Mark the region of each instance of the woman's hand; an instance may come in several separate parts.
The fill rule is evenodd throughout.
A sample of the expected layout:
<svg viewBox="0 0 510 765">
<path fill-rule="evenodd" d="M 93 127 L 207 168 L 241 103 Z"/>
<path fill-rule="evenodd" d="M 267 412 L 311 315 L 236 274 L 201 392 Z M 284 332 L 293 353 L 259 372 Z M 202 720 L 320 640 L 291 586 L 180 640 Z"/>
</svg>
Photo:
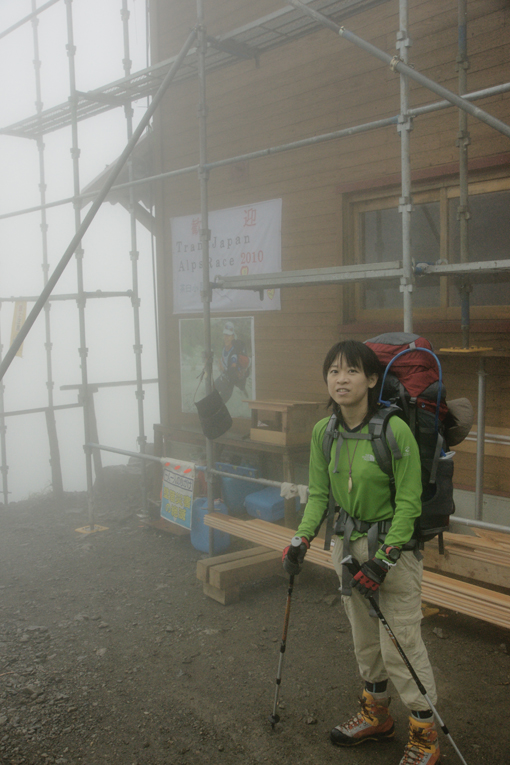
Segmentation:
<svg viewBox="0 0 510 765">
<path fill-rule="evenodd" d="M 291 541 L 291 542 L 283 551 L 282 556 L 283 566 L 286 572 L 290 575 L 298 575 L 301 570 L 306 552 L 309 548 L 310 544 L 306 538 L 295 536 Z"/>
<path fill-rule="evenodd" d="M 372 558 L 361 565 L 360 569 L 355 575 L 350 583 L 352 588 L 356 588 L 363 596 L 369 598 L 375 593 L 383 582 L 390 567 L 385 561 L 374 558 Z"/>
</svg>

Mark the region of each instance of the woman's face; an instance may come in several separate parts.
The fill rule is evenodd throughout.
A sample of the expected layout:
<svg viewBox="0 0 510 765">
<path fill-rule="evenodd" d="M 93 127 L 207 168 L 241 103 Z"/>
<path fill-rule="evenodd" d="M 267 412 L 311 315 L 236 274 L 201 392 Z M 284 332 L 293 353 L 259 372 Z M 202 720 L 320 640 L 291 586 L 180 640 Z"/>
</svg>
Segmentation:
<svg viewBox="0 0 510 765">
<path fill-rule="evenodd" d="M 368 405 L 368 390 L 374 387 L 379 377 L 375 374 L 367 378 L 363 370 L 359 368 L 348 365 L 344 357 L 340 355 L 333 363 L 330 368 L 327 375 L 327 386 L 330 397 L 341 407 L 355 408 L 363 404 Z"/>
</svg>

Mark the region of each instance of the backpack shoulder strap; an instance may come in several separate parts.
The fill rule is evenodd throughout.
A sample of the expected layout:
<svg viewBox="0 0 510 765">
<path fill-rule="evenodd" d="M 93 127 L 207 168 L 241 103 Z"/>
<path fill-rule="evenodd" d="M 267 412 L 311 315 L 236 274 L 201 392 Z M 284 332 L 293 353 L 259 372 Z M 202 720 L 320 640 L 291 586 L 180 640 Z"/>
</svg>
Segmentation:
<svg viewBox="0 0 510 765">
<path fill-rule="evenodd" d="M 389 422 L 390 418 L 401 411 L 399 407 L 392 405 L 392 406 L 381 409 L 373 416 L 369 422 L 369 432 L 372 436 L 371 442 L 375 457 L 378 464 L 382 471 L 391 477 L 393 473 L 391 457 L 395 459 L 401 459 L 402 455 L 392 430 Z"/>
<path fill-rule="evenodd" d="M 336 414 L 332 414 L 329 421 L 323 438 L 322 449 L 327 463 L 329 464 L 331 456 L 331 450 L 335 439 L 338 438 L 338 422 Z"/>
</svg>

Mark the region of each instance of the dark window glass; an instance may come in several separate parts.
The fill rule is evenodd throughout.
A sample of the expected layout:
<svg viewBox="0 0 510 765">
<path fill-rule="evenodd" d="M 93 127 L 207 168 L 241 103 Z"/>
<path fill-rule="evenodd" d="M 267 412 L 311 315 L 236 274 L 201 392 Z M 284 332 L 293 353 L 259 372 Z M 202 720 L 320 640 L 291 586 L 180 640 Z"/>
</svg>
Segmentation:
<svg viewBox="0 0 510 765">
<path fill-rule="evenodd" d="M 468 225 L 469 249 L 469 262 L 510 259 L 510 191 L 502 191 L 488 194 L 472 195 L 469 200 L 470 219 Z M 501 273 L 472 278 L 473 291 L 471 295 L 471 304 L 480 306 L 501 305 L 510 305 L 510 274 Z M 449 203 L 449 249 L 451 262 L 460 262 L 459 231 L 459 223 L 457 219 L 458 199 L 452 199 Z M 454 287 L 449 290 L 450 305 L 457 307 L 460 303 L 458 290 Z"/>
<path fill-rule="evenodd" d="M 389 209 L 366 212 L 361 215 L 361 245 L 365 263 L 378 263 L 395 260 L 402 260 L 402 226 L 401 215 L 395 207 Z M 411 240 L 412 256 L 415 263 L 422 262 L 436 263 L 440 256 L 440 225 L 439 202 L 416 205 L 411 217 Z M 365 285 L 364 309 L 402 308 L 402 297 L 397 280 L 376 282 Z M 439 306 L 439 277 L 418 278 L 413 298 L 413 305 L 417 307 Z"/>
</svg>

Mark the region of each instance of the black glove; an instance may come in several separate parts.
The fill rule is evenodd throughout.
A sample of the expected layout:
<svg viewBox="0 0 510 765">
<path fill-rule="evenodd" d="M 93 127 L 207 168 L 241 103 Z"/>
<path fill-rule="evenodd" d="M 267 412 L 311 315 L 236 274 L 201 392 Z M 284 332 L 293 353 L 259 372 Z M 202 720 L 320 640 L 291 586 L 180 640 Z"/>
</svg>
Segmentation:
<svg viewBox="0 0 510 765">
<path fill-rule="evenodd" d="M 375 558 L 372 558 L 361 565 L 359 570 L 352 579 L 350 584 L 352 588 L 356 588 L 364 596 L 368 598 L 372 596 L 383 582 L 389 569 L 389 565 L 383 561 Z"/>
<path fill-rule="evenodd" d="M 286 572 L 290 575 L 298 575 L 301 570 L 306 552 L 310 547 L 308 540 L 304 537 L 295 536 L 291 541 L 291 544 L 284 549 L 282 555 L 283 566 Z"/>
</svg>

